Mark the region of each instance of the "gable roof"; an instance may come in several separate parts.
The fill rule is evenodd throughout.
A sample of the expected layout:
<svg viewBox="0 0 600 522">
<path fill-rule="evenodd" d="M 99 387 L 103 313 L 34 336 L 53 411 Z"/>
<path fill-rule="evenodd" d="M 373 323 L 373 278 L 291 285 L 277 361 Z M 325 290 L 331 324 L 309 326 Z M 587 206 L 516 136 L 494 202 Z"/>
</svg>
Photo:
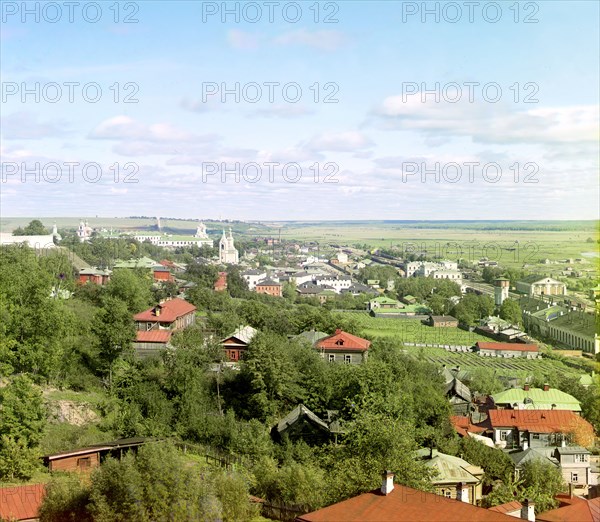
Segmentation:
<svg viewBox="0 0 600 522">
<path fill-rule="evenodd" d="M 476 341 L 476 347 L 481 350 L 497 350 L 506 351 L 537 352 L 540 350 L 536 344 L 509 343 L 499 342 L 492 342 Z"/>
<path fill-rule="evenodd" d="M 431 315 L 430 317 L 432 321 L 437 322 L 449 322 L 458 321 L 455 317 L 451 316 L 448 316 L 444 315 L 440 316 Z"/>
<path fill-rule="evenodd" d="M 175 321 L 180 317 L 193 312 L 197 309 L 195 306 L 180 298 L 172 298 L 161 303 L 152 308 L 151 308 L 133 316 L 135 321 L 144 321 L 164 323 L 171 323 Z M 159 307 L 160 311 L 160 315 L 156 315 L 156 312 Z"/>
<path fill-rule="evenodd" d="M 469 388 L 461 381 L 455 377 L 450 382 L 446 383 L 445 395 L 453 394 L 453 396 L 457 396 L 463 399 L 468 402 L 471 402 L 472 397 Z"/>
<path fill-rule="evenodd" d="M 45 494 L 45 484 L 30 484 L 25 485 L 0 488 L 0 519 L 5 520 L 22 520 L 37 519 L 39 508 Z"/>
<path fill-rule="evenodd" d="M 475 475 L 483 476 L 483 468 L 473 465 L 461 458 L 441 453 L 434 449 L 432 450 L 424 448 L 416 452 L 419 457 L 424 460 L 425 465 L 429 468 L 434 468 L 437 472 L 432 479 L 432 483 L 436 485 L 447 484 L 452 484 L 460 482 L 474 484 L 480 483 L 480 477 Z"/>
<path fill-rule="evenodd" d="M 132 259 L 124 261 L 117 261 L 114 266 L 114 268 L 131 268 L 129 269 L 138 268 L 152 268 L 160 265 L 153 260 L 147 257 L 143 257 L 138 259 Z"/>
<path fill-rule="evenodd" d="M 301 404 L 294 408 L 291 412 L 278 422 L 276 426 L 277 431 L 281 433 L 299 420 L 304 417 L 308 419 L 312 424 L 329 433 L 329 429 L 328 425 L 304 405 Z"/>
<path fill-rule="evenodd" d="M 334 334 L 318 341 L 315 346 L 316 348 L 324 350 L 355 351 L 363 352 L 368 350 L 371 344 L 371 341 L 358 337 L 343 331 L 338 328 Z"/>
<path fill-rule="evenodd" d="M 527 431 L 535 433 L 566 433 L 574 431 L 576 429 L 593 434 L 593 428 L 591 424 L 580 416 L 568 410 L 520 410 L 506 409 L 504 410 L 488 410 L 489 422 L 492 428 L 516 428 L 520 431 Z"/>
<path fill-rule="evenodd" d="M 596 522 L 600 521 L 600 496 L 593 499 L 585 499 L 577 497 L 573 497 L 572 501 L 569 505 L 541 513 L 536 516 L 536 520 L 542 522 Z"/>
<path fill-rule="evenodd" d="M 324 332 L 314 330 L 305 331 L 301 333 L 295 337 L 308 341 L 313 346 L 316 342 L 329 336 L 330 335 Z"/>
<path fill-rule="evenodd" d="M 250 326 L 239 326 L 234 332 L 224 339 L 221 340 L 221 344 L 222 343 L 232 338 L 242 342 L 244 344 L 249 344 L 252 339 L 258 332 L 257 330 Z"/>
<path fill-rule="evenodd" d="M 514 501 L 488 508 L 491 511 L 502 513 L 508 513 L 517 511 L 521 511 L 522 505 L 520 501 Z"/>
<path fill-rule="evenodd" d="M 541 460 L 545 462 L 547 461 L 555 466 L 558 466 L 558 462 L 555 458 L 547 456 L 546 454 L 538 450 L 539 449 L 529 447 L 528 449 L 511 453 L 508 454 L 508 455 L 514 463 L 515 467 L 519 468 L 525 463 L 534 460 Z"/>
<path fill-rule="evenodd" d="M 554 409 L 562 410 L 581 411 L 580 402 L 573 396 L 555 388 L 550 388 L 546 391 L 539 388 L 531 388 L 527 391 L 522 388 L 514 388 L 492 395 L 492 399 L 496 405 L 503 404 L 513 405 L 518 404 L 520 408 L 542 410 L 552 410 L 552 404 L 556 405 Z"/>
<path fill-rule="evenodd" d="M 548 276 L 537 274 L 533 274 L 528 276 L 527 276 L 516 282 L 519 283 L 534 284 L 542 281 L 548 279 L 551 283 L 565 284 L 561 282 Z"/>
<path fill-rule="evenodd" d="M 469 436 L 470 433 L 480 433 L 485 431 L 485 428 L 471 423 L 470 418 L 465 416 L 451 416 L 450 420 L 454 428 L 458 434 L 464 437 Z"/>
<path fill-rule="evenodd" d="M 296 522 L 413 522 L 418 521 L 439 522 L 462 522 L 466 520 L 470 522 L 514 522 L 514 518 L 501 513 L 491 511 L 467 503 L 400 485 L 395 485 L 393 490 L 389 494 L 385 495 L 378 489 L 360 495 L 316 511 L 297 517 Z"/>
<path fill-rule="evenodd" d="M 169 342 L 172 336 L 172 332 L 168 330 L 156 330 L 142 331 L 138 330 L 136 333 L 136 342 L 156 343 L 165 344 Z"/>
</svg>

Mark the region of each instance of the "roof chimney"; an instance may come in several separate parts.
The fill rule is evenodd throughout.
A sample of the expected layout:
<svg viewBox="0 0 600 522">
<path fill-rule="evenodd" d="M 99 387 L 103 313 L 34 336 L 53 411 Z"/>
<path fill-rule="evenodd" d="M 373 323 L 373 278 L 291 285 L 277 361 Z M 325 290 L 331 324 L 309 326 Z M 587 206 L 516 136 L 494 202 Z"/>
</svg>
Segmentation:
<svg viewBox="0 0 600 522">
<path fill-rule="evenodd" d="M 530 501 L 529 499 L 525 499 L 522 503 L 520 517 L 522 520 L 526 520 L 530 522 L 535 522 L 535 512 L 534 508 L 535 508 L 534 502 Z"/>
<path fill-rule="evenodd" d="M 543 386 L 543 391 L 549 391 L 550 387 L 549 384 L 545 383 Z"/>
<path fill-rule="evenodd" d="M 335 331 L 335 333 L 336 335 L 341 333 L 342 331 L 341 329 L 337 328 Z"/>
<path fill-rule="evenodd" d="M 530 389 L 530 388 L 529 384 L 524 384 L 523 389 L 525 391 L 529 391 Z"/>
<path fill-rule="evenodd" d="M 384 495 L 388 495 L 394 488 L 394 473 L 388 470 L 387 470 L 382 473 L 382 480 L 381 493 Z"/>
</svg>

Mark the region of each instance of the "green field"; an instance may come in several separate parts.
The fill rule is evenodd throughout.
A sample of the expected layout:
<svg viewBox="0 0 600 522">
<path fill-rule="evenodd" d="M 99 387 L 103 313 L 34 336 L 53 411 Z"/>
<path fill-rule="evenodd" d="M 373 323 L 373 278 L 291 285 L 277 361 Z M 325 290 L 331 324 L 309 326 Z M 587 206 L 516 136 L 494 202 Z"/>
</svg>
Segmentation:
<svg viewBox="0 0 600 522">
<path fill-rule="evenodd" d="M 457 328 L 436 328 L 423 325 L 420 320 L 395 318 L 376 318 L 363 311 L 344 312 L 345 317 L 351 316 L 357 323 L 361 329 L 361 334 L 370 339 L 378 337 L 392 338 L 404 343 L 444 344 L 472 346 L 478 341 L 489 341 L 490 339 L 484 336 Z"/>
<path fill-rule="evenodd" d="M 522 378 L 534 374 L 542 376 L 554 382 L 561 375 L 578 377 L 585 372 L 569 366 L 559 361 L 547 359 L 526 359 L 484 358 L 474 353 L 447 352 L 444 348 L 429 347 L 403 346 L 407 352 L 438 365 L 445 365 L 449 367 L 459 366 L 465 370 L 474 370 L 478 368 L 486 368 L 494 370 L 499 376 L 514 377 Z M 365 312 L 344 312 L 345 317 L 350 316 L 356 321 L 361 329 L 360 334 L 369 339 L 373 340 L 378 337 L 397 340 L 398 344 L 409 343 L 453 345 L 461 345 L 472 346 L 478 341 L 491 341 L 487 337 L 457 328 L 435 328 L 424 325 L 419 320 L 381 318 L 373 318 Z"/>
</svg>

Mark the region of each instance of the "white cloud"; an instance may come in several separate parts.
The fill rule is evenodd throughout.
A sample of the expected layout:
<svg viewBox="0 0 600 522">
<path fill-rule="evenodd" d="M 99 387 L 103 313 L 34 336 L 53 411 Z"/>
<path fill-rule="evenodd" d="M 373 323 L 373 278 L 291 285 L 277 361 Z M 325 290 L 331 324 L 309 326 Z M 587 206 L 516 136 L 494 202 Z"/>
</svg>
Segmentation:
<svg viewBox="0 0 600 522">
<path fill-rule="evenodd" d="M 428 135 L 432 146 L 444 143 L 444 137 L 469 136 L 474 142 L 487 143 L 553 144 L 562 143 L 596 142 L 599 138 L 598 115 L 599 109 L 597 105 L 557 107 L 545 107 L 517 109 L 504 103 L 493 104 L 484 102 L 470 103 L 465 99 L 456 103 L 436 102 L 431 96 L 423 103 L 419 94 L 408 97 L 394 96 L 386 98 L 375 112 L 387 128 L 419 131 Z"/>
</svg>

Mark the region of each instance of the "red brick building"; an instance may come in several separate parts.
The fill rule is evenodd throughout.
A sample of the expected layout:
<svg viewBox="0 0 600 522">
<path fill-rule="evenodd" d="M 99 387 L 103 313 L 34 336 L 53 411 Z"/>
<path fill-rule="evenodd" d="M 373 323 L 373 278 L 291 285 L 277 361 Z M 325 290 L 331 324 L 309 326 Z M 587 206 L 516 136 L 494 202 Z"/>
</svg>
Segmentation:
<svg viewBox="0 0 600 522">
<path fill-rule="evenodd" d="M 169 268 L 164 266 L 157 266 L 153 268 L 153 278 L 155 282 L 159 282 L 174 281 L 175 279 L 171 272 Z"/>
<path fill-rule="evenodd" d="M 78 283 L 80 284 L 84 284 L 88 282 L 96 284 L 103 285 L 107 283 L 110 279 L 111 271 L 107 269 L 103 270 L 95 268 L 86 268 L 80 270 L 79 274 Z"/>
<path fill-rule="evenodd" d="M 281 284 L 270 279 L 266 279 L 261 281 L 256 284 L 255 289 L 256 293 L 270 295 L 276 297 L 282 297 L 282 286 Z"/>
</svg>

